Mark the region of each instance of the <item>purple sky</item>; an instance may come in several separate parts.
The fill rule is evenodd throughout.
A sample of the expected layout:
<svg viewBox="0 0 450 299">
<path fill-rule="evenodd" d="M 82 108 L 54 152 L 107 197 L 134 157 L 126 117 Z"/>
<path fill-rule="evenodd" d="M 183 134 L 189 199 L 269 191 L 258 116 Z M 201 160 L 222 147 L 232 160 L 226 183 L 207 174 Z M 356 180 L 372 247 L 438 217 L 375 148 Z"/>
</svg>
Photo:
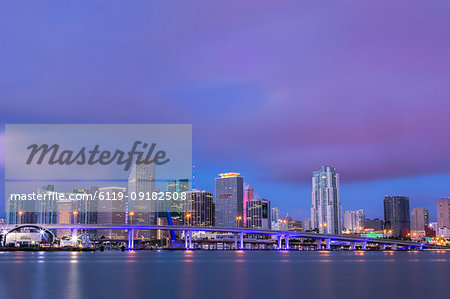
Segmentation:
<svg viewBox="0 0 450 299">
<path fill-rule="evenodd" d="M 193 123 L 194 160 L 197 164 L 197 186 L 213 190 L 215 174 L 225 171 L 239 171 L 262 197 L 269 198 L 286 213 L 305 220 L 309 214 L 312 171 L 324 164 L 335 165 L 342 177 L 342 201 L 344 210 L 365 208 L 369 217 L 382 217 L 382 199 L 385 194 L 403 194 L 411 197 L 411 207 L 424 206 L 431 210 L 434 219 L 435 199 L 450 194 L 450 2 L 446 1 L 285 1 L 204 1 L 115 1 L 53 2 L 11 1 L 0 3 L 0 114 L 1 118 L 0 161 L 3 166 L 3 123 Z"/>
</svg>

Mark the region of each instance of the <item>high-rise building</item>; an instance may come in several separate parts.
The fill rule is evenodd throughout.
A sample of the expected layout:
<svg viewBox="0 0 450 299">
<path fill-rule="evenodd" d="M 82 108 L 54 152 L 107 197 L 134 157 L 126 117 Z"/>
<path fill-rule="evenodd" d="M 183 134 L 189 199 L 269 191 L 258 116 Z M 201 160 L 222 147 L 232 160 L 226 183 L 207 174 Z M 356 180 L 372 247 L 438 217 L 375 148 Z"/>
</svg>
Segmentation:
<svg viewBox="0 0 450 299">
<path fill-rule="evenodd" d="M 247 216 L 246 212 L 247 214 L 246 206 L 247 208 L 247 202 L 253 199 L 254 197 L 254 189 L 252 186 L 248 185 L 244 188 L 243 207 L 243 224 L 245 228 L 246 226 Z"/>
<path fill-rule="evenodd" d="M 411 230 L 414 231 L 423 231 L 425 230 L 425 226 L 428 226 L 429 222 L 429 211 L 422 207 L 418 207 L 420 208 L 413 208 L 411 211 Z"/>
<path fill-rule="evenodd" d="M 280 210 L 278 207 L 274 207 L 272 208 L 271 209 L 271 221 L 277 221 L 281 219 Z"/>
<path fill-rule="evenodd" d="M 307 219 L 304 224 L 304 231 L 306 232 L 310 232 L 312 228 L 311 227 L 311 219 Z"/>
<path fill-rule="evenodd" d="M 71 200 L 70 197 L 71 193 L 66 192 L 68 193 L 64 193 L 64 198 L 58 201 L 58 224 L 75 224 L 77 211 L 77 201 Z M 71 235 L 70 229 L 59 229 L 56 236 L 60 238 L 65 236 L 67 237 Z"/>
<path fill-rule="evenodd" d="M 281 220 L 280 209 L 276 207 L 272 207 L 274 208 L 271 208 L 271 229 L 274 230 L 281 230 Z"/>
<path fill-rule="evenodd" d="M 450 228 L 450 198 L 442 198 L 437 200 L 437 223 L 438 229 L 441 228 L 446 227 Z"/>
<path fill-rule="evenodd" d="M 100 200 L 98 204 L 98 219 L 97 217 L 98 224 L 125 224 L 126 206 L 126 202 L 125 198 L 126 192 L 126 188 L 118 187 L 106 187 L 104 188 L 99 188 L 98 192 L 102 194 L 107 198 L 115 198 L 117 199 L 122 198 L 122 200 Z M 127 232 L 124 230 L 98 229 L 98 235 L 106 238 L 113 239 L 125 239 L 127 236 Z"/>
<path fill-rule="evenodd" d="M 153 225 L 157 225 L 157 201 L 151 200 L 139 200 L 140 193 L 147 197 L 152 198 L 153 192 L 156 192 L 155 183 L 155 167 L 154 163 L 147 165 L 136 161 L 133 165 L 128 181 L 128 211 L 127 220 L 128 224 Z M 141 239 L 156 239 L 156 231 L 135 230 L 135 237 Z"/>
<path fill-rule="evenodd" d="M 35 201 L 36 200 L 9 200 L 6 202 L 7 218 L 7 222 L 10 224 L 37 224 L 35 223 L 44 224 L 53 224 L 57 223 L 57 200 L 48 199 Z M 47 185 L 37 189 L 37 193 L 41 196 L 45 194 L 54 193 L 54 185 Z"/>
<path fill-rule="evenodd" d="M 214 215 L 213 196 L 212 192 L 208 191 L 193 190 L 191 191 L 187 191 L 187 198 L 184 207 L 185 207 L 184 216 L 184 225 L 199 226 L 204 226 L 209 227 L 214 226 Z"/>
<path fill-rule="evenodd" d="M 85 195 L 85 200 L 75 201 L 76 208 L 75 208 L 78 213 L 77 222 L 79 224 L 97 224 L 98 208 L 98 202 L 99 202 L 98 198 L 94 198 L 94 195 L 98 197 L 99 191 L 98 193 L 99 188 L 94 186 L 87 189 L 74 189 L 73 192 L 74 195 L 80 194 Z"/>
<path fill-rule="evenodd" d="M 342 213 L 339 192 L 339 176 L 334 167 L 327 166 L 323 166 L 321 170 L 313 172 L 312 183 L 312 198 L 311 219 L 312 230 L 317 229 L 319 233 L 338 235 L 342 233 Z"/>
<path fill-rule="evenodd" d="M 42 200 L 37 202 L 37 223 L 42 224 L 56 224 L 58 219 L 57 220 L 58 206 L 58 201 L 52 200 Z M 38 189 L 38 193 L 42 194 L 46 194 L 55 192 L 54 185 L 47 185 Z"/>
<path fill-rule="evenodd" d="M 281 222 L 282 224 L 282 230 L 293 231 L 298 232 L 302 232 L 303 230 L 303 225 L 302 221 L 294 220 L 289 216 L 287 216 L 283 218 Z"/>
<path fill-rule="evenodd" d="M 243 218 L 243 177 L 239 176 L 239 173 L 223 173 L 218 175 L 221 177 L 215 179 L 215 200 L 216 198 L 215 206 L 216 226 L 221 227 L 242 227 L 244 219 Z"/>
<path fill-rule="evenodd" d="M 381 231 L 384 229 L 384 225 L 383 220 L 381 220 L 377 218 L 373 219 L 366 219 L 365 222 L 365 229 L 376 231 Z"/>
<path fill-rule="evenodd" d="M 168 221 L 169 216 L 173 225 L 183 225 L 185 222 L 186 211 L 188 207 L 186 207 L 189 197 L 187 196 L 187 192 L 189 189 L 189 179 L 179 179 L 177 180 L 172 180 L 167 182 L 165 187 L 165 191 L 171 193 L 171 194 L 178 193 L 178 198 L 182 198 L 182 193 L 186 193 L 186 200 L 159 201 L 158 214 L 159 222 L 164 221 Z M 175 231 L 171 233 L 177 238 L 181 237 L 181 231 Z M 158 231 L 159 235 L 168 235 L 169 231 Z"/>
<path fill-rule="evenodd" d="M 344 229 L 349 233 L 360 233 L 364 230 L 365 224 L 365 211 L 363 210 L 350 210 L 348 211 L 344 211 Z"/>
<path fill-rule="evenodd" d="M 271 229 L 271 216 L 270 201 L 266 199 L 253 199 L 249 201 L 248 200 L 246 209 L 247 211 L 246 216 L 247 214 L 247 227 L 251 228 L 266 229 Z"/>
<path fill-rule="evenodd" d="M 409 197 L 401 196 L 385 196 L 384 201 L 384 210 L 385 228 L 388 230 L 392 230 L 392 236 L 397 237 L 406 236 L 410 231 L 410 212 Z"/>
</svg>

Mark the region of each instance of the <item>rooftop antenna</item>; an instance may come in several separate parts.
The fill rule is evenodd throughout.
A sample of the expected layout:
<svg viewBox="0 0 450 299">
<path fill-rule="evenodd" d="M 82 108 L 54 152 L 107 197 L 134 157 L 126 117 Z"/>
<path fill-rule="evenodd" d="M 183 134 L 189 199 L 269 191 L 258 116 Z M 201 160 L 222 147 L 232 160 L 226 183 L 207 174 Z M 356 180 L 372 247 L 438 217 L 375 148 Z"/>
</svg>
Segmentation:
<svg viewBox="0 0 450 299">
<path fill-rule="evenodd" d="M 193 177 L 192 181 L 193 183 L 192 188 L 194 191 L 195 187 L 195 164 L 193 164 L 192 169 L 192 179 Z"/>
</svg>

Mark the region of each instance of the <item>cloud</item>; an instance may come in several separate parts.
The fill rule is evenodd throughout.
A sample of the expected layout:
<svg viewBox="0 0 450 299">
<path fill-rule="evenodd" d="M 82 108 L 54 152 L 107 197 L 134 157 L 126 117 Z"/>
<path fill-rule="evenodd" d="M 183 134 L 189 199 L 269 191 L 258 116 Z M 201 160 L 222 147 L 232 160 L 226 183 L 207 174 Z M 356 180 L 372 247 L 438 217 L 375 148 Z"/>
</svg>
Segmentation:
<svg viewBox="0 0 450 299">
<path fill-rule="evenodd" d="M 5 122 L 68 123 L 193 123 L 195 154 L 207 161 L 219 161 L 223 168 L 237 160 L 248 166 L 257 165 L 262 177 L 267 180 L 309 182 L 312 171 L 324 164 L 334 164 L 348 182 L 448 172 L 450 164 L 448 131 L 450 50 L 450 40 L 441 37 L 450 35 L 450 23 L 447 4 L 437 2 L 424 6 L 415 1 L 356 3 L 346 6 L 335 3 L 310 4 L 294 2 L 284 5 L 257 2 L 244 4 L 178 5 L 163 3 L 124 7 L 114 2 L 100 10 L 87 14 L 82 4 L 69 10 L 61 8 L 47 14 L 12 9 L 0 19 L 0 38 L 6 41 L 0 52 L 7 80 L 0 80 L 3 102 L 0 114 Z"/>
</svg>

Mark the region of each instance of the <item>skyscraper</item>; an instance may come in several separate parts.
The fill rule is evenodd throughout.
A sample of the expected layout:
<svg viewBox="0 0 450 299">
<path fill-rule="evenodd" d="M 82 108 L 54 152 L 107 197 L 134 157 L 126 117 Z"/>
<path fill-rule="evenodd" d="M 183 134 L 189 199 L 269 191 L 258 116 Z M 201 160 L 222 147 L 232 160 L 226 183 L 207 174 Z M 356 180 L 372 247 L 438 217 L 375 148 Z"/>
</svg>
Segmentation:
<svg viewBox="0 0 450 299">
<path fill-rule="evenodd" d="M 239 173 L 224 173 L 219 175 L 220 177 L 215 179 L 215 197 L 216 199 L 215 208 L 216 226 L 221 227 L 243 227 L 243 177 L 239 177 Z"/>
<path fill-rule="evenodd" d="M 281 230 L 281 218 L 280 209 L 276 207 L 272 207 L 274 208 L 271 208 L 271 229 L 274 230 Z"/>
<path fill-rule="evenodd" d="M 122 200 L 100 200 L 98 204 L 98 219 L 97 217 L 98 224 L 125 224 L 126 204 L 125 196 L 126 192 L 126 188 L 120 187 L 107 187 L 103 188 L 99 188 L 98 192 L 102 194 L 107 198 L 122 198 Z M 124 230 L 98 229 L 98 236 L 104 236 L 109 239 L 125 239 L 128 233 Z"/>
<path fill-rule="evenodd" d="M 244 227 L 246 227 L 247 215 L 247 202 L 253 199 L 254 197 L 254 189 L 252 186 L 248 185 L 249 186 L 245 186 L 244 190 L 243 205 L 243 223 Z"/>
<path fill-rule="evenodd" d="M 50 200 L 43 200 L 37 202 L 37 223 L 42 224 L 57 224 L 58 201 Z M 54 185 L 47 185 L 38 189 L 38 193 L 43 194 L 55 192 Z"/>
<path fill-rule="evenodd" d="M 411 230 L 414 231 L 423 231 L 425 230 L 424 226 L 428 226 L 429 222 L 429 212 L 425 208 L 421 207 L 417 208 L 413 208 L 411 211 Z"/>
<path fill-rule="evenodd" d="M 199 226 L 204 226 L 209 227 L 214 226 L 214 215 L 213 196 L 212 192 L 208 191 L 193 190 L 191 191 L 187 191 L 187 198 L 184 207 L 185 208 L 184 215 L 184 225 Z"/>
<path fill-rule="evenodd" d="M 450 198 L 442 198 L 437 200 L 437 217 L 438 229 L 441 228 L 446 227 L 450 228 Z"/>
<path fill-rule="evenodd" d="M 344 229 L 350 233 L 359 233 L 364 229 L 365 219 L 365 211 L 363 210 L 352 210 L 348 211 L 344 211 Z"/>
<path fill-rule="evenodd" d="M 385 228 L 388 230 L 392 230 L 392 236 L 397 237 L 406 236 L 410 229 L 410 216 L 409 197 L 399 196 L 395 196 L 393 197 L 389 196 L 385 196 L 384 201 L 384 210 Z"/>
<path fill-rule="evenodd" d="M 246 214 L 247 216 L 247 227 L 252 228 L 267 229 L 271 229 L 271 216 L 270 201 L 266 199 L 253 199 L 249 201 L 248 200 L 246 208 L 247 212 Z"/>
<path fill-rule="evenodd" d="M 327 166 L 323 166 L 321 170 L 313 172 L 312 183 L 312 197 L 311 220 L 312 229 L 317 229 L 321 233 L 338 235 L 342 233 L 342 215 L 339 192 L 339 176 L 334 167 Z"/>
<path fill-rule="evenodd" d="M 151 198 L 153 192 L 156 192 L 155 183 L 155 167 L 154 163 L 147 165 L 143 163 L 139 163 L 136 161 L 133 165 L 128 181 L 128 214 L 133 213 L 133 217 L 128 217 L 128 224 L 152 225 L 156 224 L 157 201 L 151 200 L 139 200 L 140 193 L 147 197 Z M 136 238 L 152 239 L 156 238 L 156 231 L 140 231 L 136 230 Z"/>
</svg>

